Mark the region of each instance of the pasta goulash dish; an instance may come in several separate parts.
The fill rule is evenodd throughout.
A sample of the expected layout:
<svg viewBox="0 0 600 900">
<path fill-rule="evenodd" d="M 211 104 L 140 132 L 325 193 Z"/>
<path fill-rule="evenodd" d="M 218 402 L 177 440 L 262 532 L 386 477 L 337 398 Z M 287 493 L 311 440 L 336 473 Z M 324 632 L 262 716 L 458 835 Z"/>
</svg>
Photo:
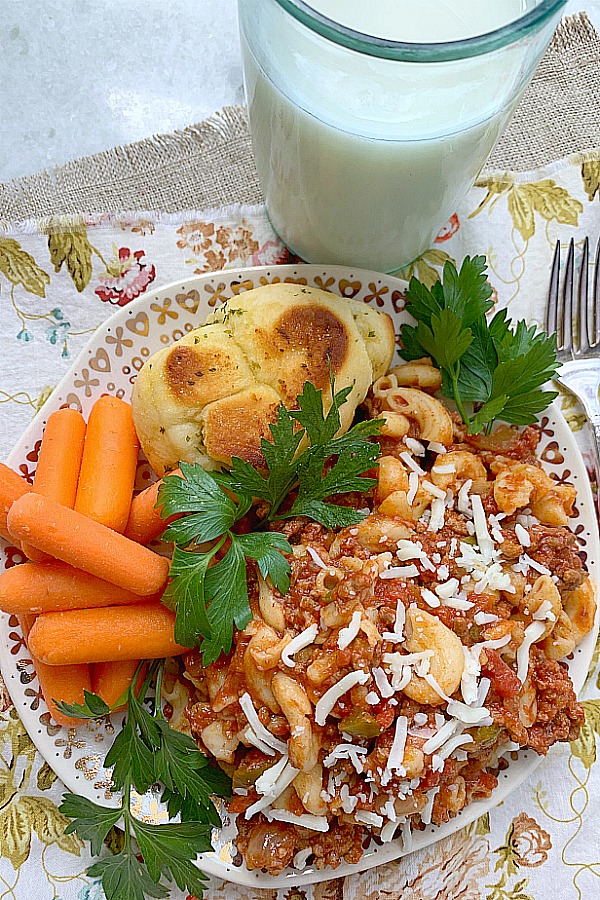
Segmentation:
<svg viewBox="0 0 600 900">
<path fill-rule="evenodd" d="M 573 486 L 554 483 L 536 460 L 538 429 L 501 427 L 488 437 L 470 437 L 433 394 L 441 385 L 440 373 L 425 360 L 394 368 L 374 384 L 367 401 L 369 415 L 384 417 L 377 482 L 371 493 L 353 495 L 347 502 L 369 513 L 359 525 L 334 532 L 298 518 L 288 521 L 283 530 L 292 545 L 290 591 L 284 596 L 255 572 L 250 583 L 251 622 L 235 635 L 233 652 L 204 668 L 198 650 L 184 656 L 185 674 L 196 690 L 184 713 L 192 736 L 232 774 L 235 795 L 228 808 L 237 814 L 237 845 L 248 867 L 275 873 L 313 858 L 317 868 L 359 861 L 367 834 L 386 842 L 400 835 L 409 849 L 412 830 L 448 821 L 473 800 L 490 796 L 509 751 L 528 747 L 543 755 L 555 742 L 573 740 L 584 719 L 562 660 L 592 628 L 595 610 L 593 589 L 578 552 L 577 540 L 567 527 L 576 495 Z"/>
<path fill-rule="evenodd" d="M 33 482 L 0 463 L 0 533 L 26 561 L 0 574 L 0 610 L 17 617 L 49 713 L 68 728 L 126 709 L 104 764 L 122 801 L 107 807 L 74 793 L 65 793 L 61 810 L 97 857 L 111 828 L 122 821 L 126 838 L 121 852 L 99 858 L 87 872 L 100 878 L 108 900 L 168 896 L 167 882 L 199 897 L 206 885 L 196 857 L 212 848 L 213 829 L 221 826 L 216 796 L 236 818 L 236 847 L 247 868 L 277 875 L 288 867 L 325 869 L 357 863 L 371 840 L 409 851 L 415 832 L 447 823 L 475 800 L 490 798 L 514 751 L 528 748 L 543 757 L 556 742 L 575 740 L 584 719 L 565 661 L 595 625 L 596 597 L 576 534 L 568 527 L 577 498 L 573 485 L 550 477 L 538 459 L 539 415 L 556 395 L 542 388 L 556 370 L 555 339 L 495 311 L 482 257 L 466 258 L 459 270 L 447 262 L 441 281 L 429 287 L 412 278 L 405 295 L 407 321 L 396 336 L 391 318 L 372 306 L 300 284 L 276 283 L 233 296 L 181 339 L 148 357 L 135 380 L 130 404 L 109 394 L 96 398 L 87 420 L 75 408 L 57 408 L 46 420 Z M 134 812 L 130 799 L 159 782 L 170 822 L 154 825 Z M 140 447 L 159 480 L 133 495 Z M 391 362 L 398 344 L 405 363 Z"/>
</svg>

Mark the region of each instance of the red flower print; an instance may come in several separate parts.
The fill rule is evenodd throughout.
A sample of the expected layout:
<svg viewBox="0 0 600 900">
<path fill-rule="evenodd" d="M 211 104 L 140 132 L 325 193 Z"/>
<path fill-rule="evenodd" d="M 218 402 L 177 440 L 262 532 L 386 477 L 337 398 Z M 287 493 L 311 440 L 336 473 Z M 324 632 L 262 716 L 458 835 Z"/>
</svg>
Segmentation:
<svg viewBox="0 0 600 900">
<path fill-rule="evenodd" d="M 440 231 L 435 239 L 435 243 L 442 243 L 448 240 L 456 234 L 460 227 L 458 215 L 455 212 Z"/>
<path fill-rule="evenodd" d="M 124 306 L 144 292 L 156 277 L 156 272 L 153 264 L 148 264 L 145 259 L 145 252 L 141 250 L 132 252 L 127 248 L 123 247 L 119 248 L 115 247 L 112 260 L 107 264 L 105 273 L 99 275 L 99 280 L 103 284 L 94 291 L 102 301 L 120 306 Z"/>
</svg>

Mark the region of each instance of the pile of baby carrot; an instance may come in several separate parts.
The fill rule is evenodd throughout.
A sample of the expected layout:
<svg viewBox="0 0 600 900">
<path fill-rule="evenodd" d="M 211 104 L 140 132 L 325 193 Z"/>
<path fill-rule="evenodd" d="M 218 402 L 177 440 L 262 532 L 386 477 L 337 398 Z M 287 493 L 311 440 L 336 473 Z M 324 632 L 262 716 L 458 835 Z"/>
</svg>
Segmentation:
<svg viewBox="0 0 600 900">
<path fill-rule="evenodd" d="M 18 617 L 47 704 L 55 721 L 68 726 L 79 723 L 57 711 L 54 701 L 83 702 L 84 689 L 98 693 L 111 707 L 129 687 L 140 658 L 159 658 L 184 652 L 173 638 L 174 614 L 159 602 L 168 578 L 169 561 L 144 546 L 161 533 L 166 524 L 155 507 L 159 484 L 154 484 L 133 498 L 139 445 L 129 404 L 105 394 L 93 405 L 87 426 L 81 413 L 71 408 L 62 408 L 48 416 L 32 486 L 6 465 L 0 464 L 0 535 L 21 549 L 29 560 L 0 574 L 0 609 Z"/>
</svg>

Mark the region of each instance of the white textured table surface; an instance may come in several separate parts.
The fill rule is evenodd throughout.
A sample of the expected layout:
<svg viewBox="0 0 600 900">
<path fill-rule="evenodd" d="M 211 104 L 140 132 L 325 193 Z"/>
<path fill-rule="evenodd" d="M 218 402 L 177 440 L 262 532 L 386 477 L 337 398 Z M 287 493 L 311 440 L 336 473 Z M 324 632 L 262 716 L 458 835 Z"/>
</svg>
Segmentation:
<svg viewBox="0 0 600 900">
<path fill-rule="evenodd" d="M 0 0 L 2 19 L 0 29 L 0 181 L 25 175 L 75 158 L 198 122 L 223 106 L 243 101 L 242 79 L 235 0 L 35 0 Z M 600 0 L 570 0 L 566 12 L 587 9 L 595 25 L 600 29 Z"/>
</svg>

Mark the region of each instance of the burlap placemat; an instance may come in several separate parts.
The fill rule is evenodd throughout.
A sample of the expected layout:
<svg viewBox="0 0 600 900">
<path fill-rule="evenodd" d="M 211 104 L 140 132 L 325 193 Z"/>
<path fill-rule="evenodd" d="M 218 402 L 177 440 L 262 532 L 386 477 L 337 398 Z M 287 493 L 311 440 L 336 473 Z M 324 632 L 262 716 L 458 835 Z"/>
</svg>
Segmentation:
<svg viewBox="0 0 600 900">
<path fill-rule="evenodd" d="M 0 223 L 53 215 L 145 209 L 169 212 L 215 208 L 233 203 L 256 204 L 263 200 L 253 159 L 245 107 L 235 106 L 225 108 L 209 119 L 170 135 L 160 135 L 88 157 L 35 175 L 0 184 Z M 595 149 L 599 144 L 598 111 L 600 107 L 600 38 L 585 12 L 563 19 L 505 135 L 491 155 L 485 170 L 529 171 L 574 152 Z"/>
</svg>

